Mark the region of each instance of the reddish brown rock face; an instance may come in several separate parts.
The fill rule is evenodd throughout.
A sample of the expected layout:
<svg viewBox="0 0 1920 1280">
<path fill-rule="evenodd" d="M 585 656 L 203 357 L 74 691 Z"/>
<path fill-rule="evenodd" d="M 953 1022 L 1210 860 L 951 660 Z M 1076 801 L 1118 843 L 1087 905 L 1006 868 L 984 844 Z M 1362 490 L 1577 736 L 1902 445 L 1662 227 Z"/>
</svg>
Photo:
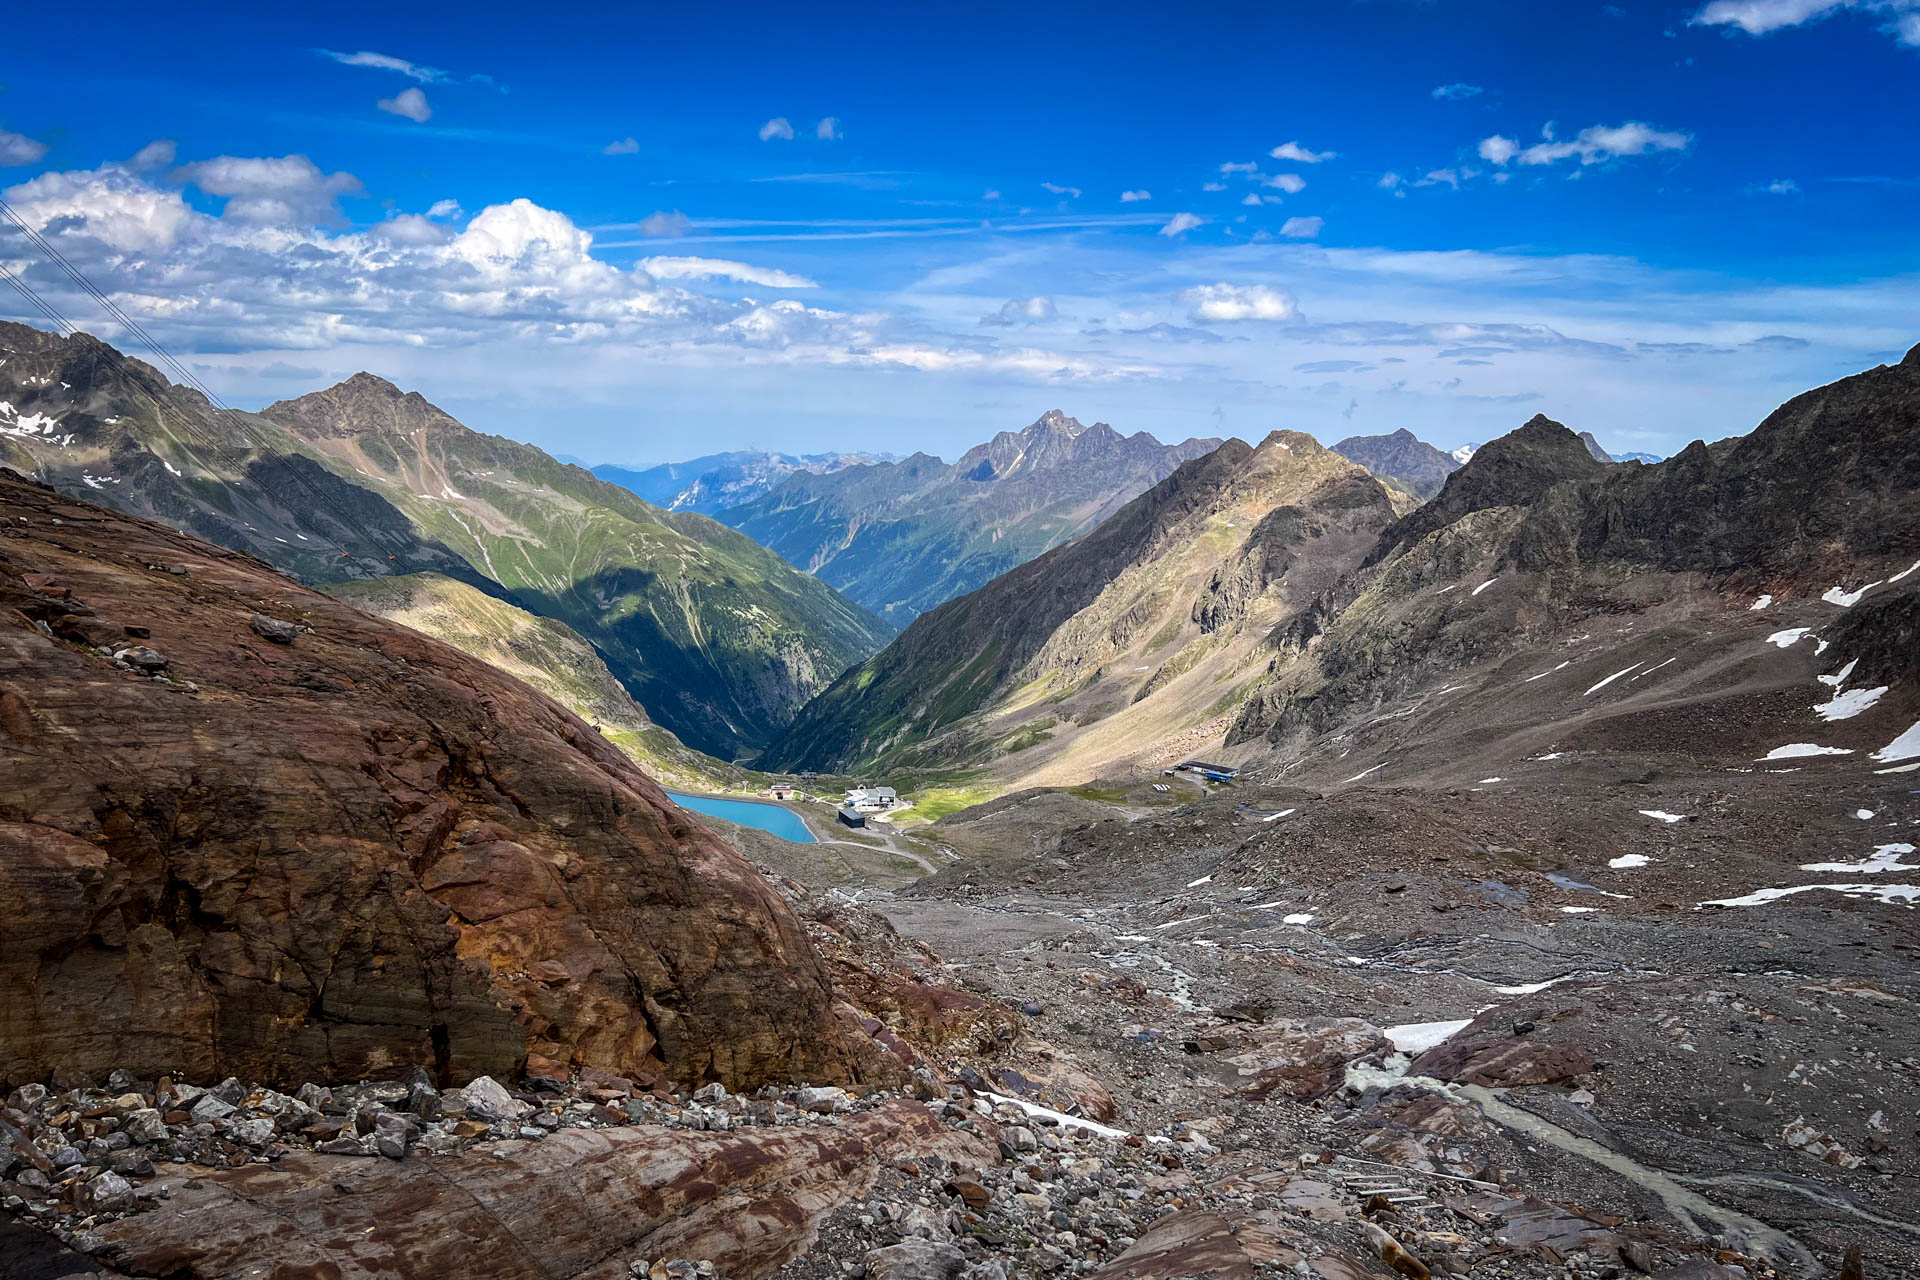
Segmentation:
<svg viewBox="0 0 1920 1280">
<path fill-rule="evenodd" d="M 43 1078 L 56 1068 L 246 1077 L 282 1083 L 383 1075 L 415 1063 L 453 1081 L 514 1070 L 530 1054 L 634 1076 L 745 1087 L 770 1079 L 853 1080 L 876 1051 L 835 1016 L 823 966 L 787 907 L 740 857 L 699 826 L 583 722 L 506 676 L 437 642 L 309 591 L 260 563 L 127 516 L 74 502 L 0 472 L 0 991 L 0 1082 Z M 101 646 L 157 650 L 165 680 L 104 655 Z M 310 627 L 290 644 L 271 642 L 252 624 L 256 614 Z"/>
</svg>

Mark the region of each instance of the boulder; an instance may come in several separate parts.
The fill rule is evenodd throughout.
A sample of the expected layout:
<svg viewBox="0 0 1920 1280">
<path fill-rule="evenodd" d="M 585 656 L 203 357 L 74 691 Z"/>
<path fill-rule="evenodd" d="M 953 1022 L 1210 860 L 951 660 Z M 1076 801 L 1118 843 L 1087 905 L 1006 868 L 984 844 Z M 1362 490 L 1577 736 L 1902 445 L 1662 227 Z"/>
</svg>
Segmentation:
<svg viewBox="0 0 1920 1280">
<path fill-rule="evenodd" d="M 88 506 L 89 520 L 55 519 L 49 505 L 78 506 L 8 474 L 0 475 L 0 522 L 8 531 L 0 573 L 0 623 L 0 989 L 0 1080 L 44 1079 L 57 1067 L 206 1079 L 232 1074 L 290 1089 L 309 1079 L 387 1077 L 420 1065 L 439 1083 L 514 1072 L 533 1055 L 647 1082 L 845 1082 L 904 1079 L 905 1067 L 836 1014 L 827 971 L 789 907 L 740 856 L 678 808 L 618 750 L 572 714 L 479 660 L 297 585 L 263 564 L 136 518 Z M 34 621 L 55 604 L 142 621 L 170 680 L 141 680 L 109 658 L 47 636 Z M 277 612 L 312 620 L 296 645 L 261 644 L 251 621 L 268 600 Z M 73 601 L 52 602 L 28 589 L 27 575 L 68 588 Z M 549 960 L 563 967 L 564 981 L 540 981 Z M 193 563 L 191 578 L 151 567 Z"/>
<path fill-rule="evenodd" d="M 1391 1052 L 1392 1044 L 1379 1028 L 1355 1018 L 1313 1018 L 1283 1021 L 1251 1029 L 1245 1034 L 1250 1047 L 1227 1058 L 1247 1081 L 1241 1091 L 1251 1098 L 1262 1099 L 1278 1094 L 1304 1100 L 1318 1097 L 1344 1081 L 1346 1064 L 1371 1054 Z"/>
</svg>

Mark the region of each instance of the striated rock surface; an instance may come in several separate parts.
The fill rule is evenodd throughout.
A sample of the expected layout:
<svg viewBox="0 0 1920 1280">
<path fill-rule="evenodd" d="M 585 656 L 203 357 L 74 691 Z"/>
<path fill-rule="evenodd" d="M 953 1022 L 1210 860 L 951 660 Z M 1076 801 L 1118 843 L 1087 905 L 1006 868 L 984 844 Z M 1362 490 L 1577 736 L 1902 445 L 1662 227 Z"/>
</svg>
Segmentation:
<svg viewBox="0 0 1920 1280">
<path fill-rule="evenodd" d="M 455 1275 L 503 1280 L 624 1279 L 632 1258 L 699 1257 L 735 1280 L 764 1275 L 808 1246 L 821 1215 L 862 1193 L 881 1162 L 909 1158 L 989 1162 L 995 1153 L 980 1137 L 952 1130 L 918 1104 L 898 1101 L 820 1129 L 773 1128 L 703 1134 L 656 1128 L 565 1129 L 539 1142 L 490 1143 L 479 1158 L 393 1162 L 296 1152 L 269 1166 L 210 1171 L 163 1165 L 159 1182 L 169 1193 L 154 1211 L 107 1225 L 86 1240 L 97 1262 L 129 1274 L 191 1278 L 253 1274 L 243 1268 L 268 1265 L 272 1275 L 417 1280 Z"/>
<path fill-rule="evenodd" d="M 257 561 L 0 473 L 0 979 L 0 1081 L 36 1080 L 58 1069 L 243 1076 L 277 1083 L 387 1075 L 416 1064 L 444 1079 L 513 1073 L 530 1055 L 645 1078 L 749 1086 L 772 1079 L 854 1080 L 876 1051 L 834 1007 L 826 971 L 788 907 L 741 857 L 690 819 L 622 755 L 576 717 L 481 662 L 298 585 Z M 287 644 L 260 635 L 256 615 L 306 628 Z"/>
</svg>

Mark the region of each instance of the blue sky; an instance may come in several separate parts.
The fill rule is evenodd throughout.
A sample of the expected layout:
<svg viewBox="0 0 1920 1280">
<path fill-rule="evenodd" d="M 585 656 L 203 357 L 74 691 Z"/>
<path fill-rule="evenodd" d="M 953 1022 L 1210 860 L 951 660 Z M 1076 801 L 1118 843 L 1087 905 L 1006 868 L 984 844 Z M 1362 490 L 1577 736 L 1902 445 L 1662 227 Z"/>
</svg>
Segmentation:
<svg viewBox="0 0 1920 1280">
<path fill-rule="evenodd" d="M 1896 355 L 1920 338 L 1920 0 L 1715 0 L 1701 5 L 1337 2 L 1183 9 L 1131 4 L 613 10 L 328 5 L 326 15 L 111 4 L 35 11 L 0 65 L 0 178 L 7 200 L 234 403 L 255 406 L 368 368 L 425 393 L 473 425 L 588 458 L 644 463 L 734 447 L 958 451 L 1052 407 L 1165 438 L 1303 428 L 1326 440 L 1406 426 L 1442 446 L 1485 440 L 1542 411 L 1621 449 L 1670 453 L 1690 439 L 1743 432 L 1789 394 Z M 122 341 L 9 232 L 0 255 L 83 327 Z"/>
</svg>

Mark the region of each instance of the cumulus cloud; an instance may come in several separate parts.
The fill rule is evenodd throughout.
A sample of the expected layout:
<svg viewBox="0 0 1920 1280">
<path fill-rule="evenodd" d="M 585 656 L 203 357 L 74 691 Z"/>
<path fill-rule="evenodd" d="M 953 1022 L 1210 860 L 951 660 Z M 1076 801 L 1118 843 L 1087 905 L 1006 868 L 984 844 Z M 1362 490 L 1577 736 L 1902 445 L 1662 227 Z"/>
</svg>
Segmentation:
<svg viewBox="0 0 1920 1280">
<path fill-rule="evenodd" d="M 18 166 L 36 163 L 50 150 L 47 145 L 24 135 L 0 129 L 0 166 Z"/>
<path fill-rule="evenodd" d="M 437 219 L 455 219 L 461 216 L 463 210 L 457 200 L 449 198 L 437 201 L 430 207 L 426 216 Z"/>
<path fill-rule="evenodd" d="M 1324 227 L 1324 219 L 1315 215 L 1310 217 L 1289 217 L 1280 228 L 1280 234 L 1285 237 L 1300 239 L 1316 238 Z"/>
<path fill-rule="evenodd" d="M 791 140 L 795 137 L 795 132 L 787 117 L 775 117 L 764 123 L 758 130 L 759 139 L 764 142 L 776 139 Z"/>
<path fill-rule="evenodd" d="M 1498 135 L 1483 138 L 1478 147 L 1478 153 L 1481 158 L 1497 165 L 1504 165 L 1516 155 L 1520 149 L 1517 141 Z"/>
<path fill-rule="evenodd" d="M 640 259 L 638 267 L 658 279 L 727 279 L 770 288 L 791 289 L 805 289 L 818 287 L 813 280 L 778 269 L 757 267 L 737 261 L 699 257 L 679 257 L 657 256 Z"/>
<path fill-rule="evenodd" d="M 362 193 L 360 179 L 347 172 L 326 173 L 303 154 L 280 157 L 249 158 L 222 156 L 183 167 L 181 176 L 210 195 L 227 197 L 222 216 L 233 221 L 265 225 L 330 224 L 340 221 L 339 198 Z"/>
<path fill-rule="evenodd" d="M 1289 141 L 1272 149 L 1269 154 L 1272 158 L 1306 164 L 1314 164 L 1335 158 L 1338 153 L 1330 150 L 1317 153 L 1304 147 L 1296 141 Z"/>
<path fill-rule="evenodd" d="M 174 162 L 177 152 L 176 144 L 171 140 L 161 139 L 148 143 L 127 160 L 127 167 L 137 172 L 143 172 L 166 167 Z"/>
<path fill-rule="evenodd" d="M 1284 191 L 1290 194 L 1296 194 L 1305 188 L 1306 184 L 1303 178 L 1296 174 L 1289 173 L 1267 176 L 1261 179 L 1262 185 Z"/>
<path fill-rule="evenodd" d="M 1451 83 L 1435 87 L 1431 95 L 1435 100 L 1456 101 L 1468 99 L 1479 95 L 1485 91 L 1481 86 L 1464 83 Z"/>
<path fill-rule="evenodd" d="M 417 87 L 408 87 L 393 97 L 380 99 L 376 104 L 379 110 L 409 119 L 417 123 L 423 123 L 431 117 L 432 110 L 423 91 Z"/>
<path fill-rule="evenodd" d="M 1121 202 L 1126 203 L 1146 201 L 1152 199 L 1150 191 L 1141 189 L 1123 191 L 1120 196 Z"/>
<path fill-rule="evenodd" d="M 1190 287 L 1178 294 L 1176 300 L 1190 309 L 1191 316 L 1195 321 L 1212 322 L 1252 320 L 1290 320 L 1298 315 L 1297 305 L 1291 295 L 1282 290 L 1263 285 L 1239 286 L 1226 283 Z"/>
<path fill-rule="evenodd" d="M 1510 160 L 1529 166 L 1550 165 L 1574 157 L 1584 166 L 1603 163 L 1615 158 L 1638 156 L 1653 152 L 1684 150 L 1691 144 L 1691 137 L 1683 132 L 1661 130 L 1641 122 L 1630 121 L 1617 126 L 1590 126 L 1571 139 L 1556 139 L 1551 123 L 1543 131 L 1547 140 L 1522 149 L 1516 141 L 1497 135 L 1486 138 L 1478 145 L 1481 157 L 1496 165 L 1506 165 Z"/>
<path fill-rule="evenodd" d="M 817 139 L 825 141 L 839 140 L 844 136 L 840 120 L 836 117 L 829 116 L 819 120 L 815 131 Z"/>
<path fill-rule="evenodd" d="M 1404 194 L 1403 190 L 1406 180 L 1400 173 L 1390 171 L 1382 174 L 1376 184 L 1379 189 L 1391 191 L 1397 194 Z"/>
<path fill-rule="evenodd" d="M 1182 212 L 1174 215 L 1159 231 L 1160 236 L 1176 237 L 1204 224 L 1204 219 L 1189 212 Z"/>
<path fill-rule="evenodd" d="M 1057 313 L 1053 298 L 1042 295 L 1030 297 L 1010 299 L 995 312 L 981 318 L 980 325 L 1009 326 L 1037 323 L 1054 319 Z"/>
<path fill-rule="evenodd" d="M 1736 27 L 1748 34 L 1757 36 L 1814 22 L 1844 11 L 1856 11 L 1876 15 L 1882 19 L 1882 28 L 1902 44 L 1920 47 L 1920 0 L 1714 0 L 1690 18 L 1693 25 Z"/>
<path fill-rule="evenodd" d="M 603 154 L 610 155 L 629 155 L 636 154 L 639 150 L 639 145 L 636 139 L 630 136 L 607 144 L 603 149 Z"/>
<path fill-rule="evenodd" d="M 644 235 L 655 237 L 678 237 L 686 235 L 691 228 L 691 220 L 679 210 L 671 211 L 656 211 L 637 223 L 637 229 Z"/>
<path fill-rule="evenodd" d="M 1041 182 L 1042 188 L 1053 194 L 1070 199 L 1078 199 L 1083 195 L 1080 188 L 1056 184 L 1052 182 Z"/>
<path fill-rule="evenodd" d="M 321 49 L 321 55 L 345 65 L 395 72 L 422 83 L 440 83 L 449 79 L 447 73 L 438 69 L 414 63 L 405 59 L 370 51 L 347 53 Z"/>
</svg>

